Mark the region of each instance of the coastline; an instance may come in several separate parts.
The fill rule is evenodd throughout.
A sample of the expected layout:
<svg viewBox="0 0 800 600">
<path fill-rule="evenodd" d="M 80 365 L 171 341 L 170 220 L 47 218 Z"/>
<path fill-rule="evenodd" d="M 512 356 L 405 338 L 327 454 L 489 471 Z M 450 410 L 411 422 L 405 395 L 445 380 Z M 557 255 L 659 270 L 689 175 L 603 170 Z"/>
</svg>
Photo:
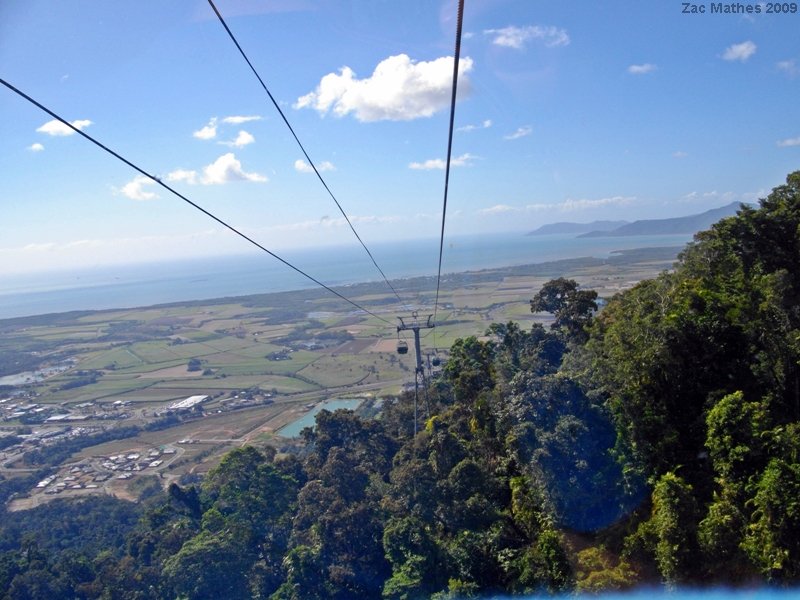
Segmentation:
<svg viewBox="0 0 800 600">
<path fill-rule="evenodd" d="M 137 309 L 148 307 L 213 305 L 225 301 L 255 302 L 260 305 L 266 304 L 270 297 L 280 299 L 281 303 L 313 301 L 331 295 L 302 278 L 294 289 L 275 289 L 252 293 L 224 293 L 186 299 L 169 297 L 151 302 L 124 302 L 125 292 L 147 284 L 127 283 L 109 286 L 98 286 L 16 294 L 0 295 L 0 326 L 36 317 L 80 313 L 88 313 L 125 309 Z M 499 267 L 490 267 L 442 274 L 442 289 L 454 289 L 509 277 L 531 276 L 554 277 L 575 269 L 604 265 L 626 265 L 642 262 L 658 263 L 661 269 L 669 268 L 685 245 L 671 245 L 623 249 L 604 257 L 584 256 Z M 398 292 L 412 293 L 431 292 L 435 289 L 435 274 L 389 279 Z M 382 281 L 362 281 L 331 285 L 348 297 L 386 293 L 386 284 Z M 189 290 L 181 288 L 178 293 L 188 294 Z M 56 305 L 60 306 L 61 310 L 47 310 Z M 110 288 L 114 293 L 108 294 Z"/>
</svg>

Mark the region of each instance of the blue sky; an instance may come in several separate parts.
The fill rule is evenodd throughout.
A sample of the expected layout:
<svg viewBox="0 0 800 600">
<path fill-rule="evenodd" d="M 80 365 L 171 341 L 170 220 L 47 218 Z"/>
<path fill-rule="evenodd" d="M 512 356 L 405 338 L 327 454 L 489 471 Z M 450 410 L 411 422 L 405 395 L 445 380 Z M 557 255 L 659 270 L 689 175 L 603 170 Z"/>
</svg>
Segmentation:
<svg viewBox="0 0 800 600">
<path fill-rule="evenodd" d="M 755 202 L 800 165 L 800 14 L 717 15 L 681 15 L 682 2 L 510 0 L 466 0 L 460 101 L 457 106 L 447 230 L 451 234 L 529 230 L 555 221 L 660 218 L 696 213 L 734 201 Z M 301 152 L 205 1 L 135 2 L 7 0 L 0 4 L 0 76 L 257 240 L 274 249 L 351 243 L 351 234 L 313 173 L 308 173 Z M 366 243 L 439 235 L 456 3 L 412 0 L 221 0 L 216 4 L 284 111 Z M 0 274 L 250 251 L 244 242 L 74 134 L 64 136 L 47 115 L 3 87 L 0 100 Z"/>
</svg>

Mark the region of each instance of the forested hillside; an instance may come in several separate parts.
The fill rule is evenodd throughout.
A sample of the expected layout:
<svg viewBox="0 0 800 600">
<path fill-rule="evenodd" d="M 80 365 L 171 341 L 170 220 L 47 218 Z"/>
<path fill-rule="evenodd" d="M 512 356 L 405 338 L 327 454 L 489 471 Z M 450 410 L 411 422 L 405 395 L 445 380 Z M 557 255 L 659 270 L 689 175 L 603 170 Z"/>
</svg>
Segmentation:
<svg viewBox="0 0 800 600">
<path fill-rule="evenodd" d="M 673 270 L 614 297 L 598 315 L 595 293 L 565 279 L 550 281 L 531 301 L 532 310 L 554 313 L 554 327 L 524 331 L 512 323 L 491 325 L 489 341 L 457 340 L 442 374 L 421 399 L 423 428 L 413 437 L 413 395 L 386 402 L 378 419 L 362 419 L 350 411 L 319 412 L 316 430 L 306 429 L 303 454 L 283 456 L 249 447 L 231 451 L 200 485 L 177 486 L 138 509 L 120 501 L 60 503 L 2 517 L 0 587 L 6 598 L 272 598 L 276 600 L 375 598 L 451 598 L 622 589 L 638 585 L 795 584 L 800 574 L 800 170 L 755 209 L 745 208 L 696 236 Z M 95 510 L 120 522 L 116 529 L 90 515 Z"/>
</svg>

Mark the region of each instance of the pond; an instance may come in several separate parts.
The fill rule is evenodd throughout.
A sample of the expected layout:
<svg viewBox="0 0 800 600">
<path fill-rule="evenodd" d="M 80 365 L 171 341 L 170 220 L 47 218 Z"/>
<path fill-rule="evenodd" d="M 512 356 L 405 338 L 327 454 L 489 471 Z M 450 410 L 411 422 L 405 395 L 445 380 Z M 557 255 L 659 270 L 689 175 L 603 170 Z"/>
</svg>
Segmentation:
<svg viewBox="0 0 800 600">
<path fill-rule="evenodd" d="M 276 434 L 285 437 L 298 437 L 303 428 L 315 425 L 315 417 L 318 412 L 324 409 L 328 410 L 332 412 L 338 409 L 355 409 L 362 401 L 358 399 L 331 400 L 319 405 L 299 419 L 279 430 Z"/>
<path fill-rule="evenodd" d="M 48 367 L 35 371 L 26 372 L 0 377 L 0 385 L 5 385 L 18 386 L 28 384 L 37 383 L 52 375 L 63 372 L 71 368 L 71 365 L 61 365 L 63 366 Z"/>
</svg>

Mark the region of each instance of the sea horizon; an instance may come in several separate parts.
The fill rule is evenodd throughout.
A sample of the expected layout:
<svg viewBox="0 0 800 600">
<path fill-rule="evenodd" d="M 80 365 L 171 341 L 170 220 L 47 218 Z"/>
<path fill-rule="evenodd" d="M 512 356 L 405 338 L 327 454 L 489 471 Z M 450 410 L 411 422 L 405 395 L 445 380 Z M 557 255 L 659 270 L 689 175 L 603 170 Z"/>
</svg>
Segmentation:
<svg viewBox="0 0 800 600">
<path fill-rule="evenodd" d="M 134 263 L 68 270 L 7 275 L 0 280 L 0 319 L 83 310 L 125 309 L 166 303 L 190 301 L 307 289 L 315 284 L 272 257 L 257 253 L 162 261 L 157 263 Z M 443 255 L 442 274 L 542 263 L 571 258 L 588 257 L 604 258 L 617 251 L 646 247 L 683 246 L 693 238 L 689 234 L 621 237 L 577 238 L 572 234 L 525 236 L 525 231 L 498 234 L 475 234 L 446 237 Z M 379 281 L 382 277 L 360 246 L 350 245 L 299 250 L 287 250 L 279 255 L 329 286 Z M 370 244 L 372 253 L 389 280 L 436 275 L 439 239 L 430 239 Z"/>
</svg>

